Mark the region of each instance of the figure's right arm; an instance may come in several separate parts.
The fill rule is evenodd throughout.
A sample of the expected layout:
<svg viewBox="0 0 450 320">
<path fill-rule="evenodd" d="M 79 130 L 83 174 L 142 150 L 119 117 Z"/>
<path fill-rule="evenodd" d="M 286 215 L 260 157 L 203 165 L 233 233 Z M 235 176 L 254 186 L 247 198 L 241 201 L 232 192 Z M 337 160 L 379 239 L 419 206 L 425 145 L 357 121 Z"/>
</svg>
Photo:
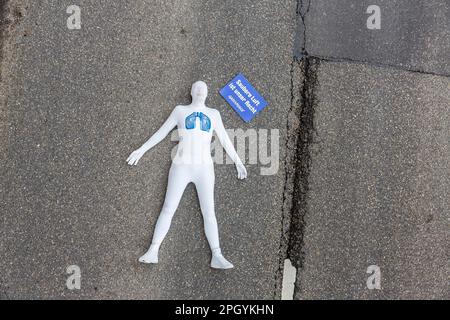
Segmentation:
<svg viewBox="0 0 450 320">
<path fill-rule="evenodd" d="M 169 117 L 160 128 L 138 149 L 133 152 L 127 159 L 128 165 L 136 165 L 141 157 L 149 150 L 165 138 L 177 124 L 176 114 L 177 112 L 177 108 L 175 108 Z"/>
</svg>

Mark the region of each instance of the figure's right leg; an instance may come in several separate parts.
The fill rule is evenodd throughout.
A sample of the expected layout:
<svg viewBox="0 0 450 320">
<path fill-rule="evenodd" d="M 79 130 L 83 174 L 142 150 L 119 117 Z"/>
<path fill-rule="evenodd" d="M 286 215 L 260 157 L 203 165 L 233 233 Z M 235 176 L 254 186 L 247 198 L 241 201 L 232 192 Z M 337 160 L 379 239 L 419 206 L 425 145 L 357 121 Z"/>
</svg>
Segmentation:
<svg viewBox="0 0 450 320">
<path fill-rule="evenodd" d="M 173 164 L 170 170 L 167 189 L 164 204 L 156 224 L 151 245 L 147 252 L 143 256 L 139 258 L 139 261 L 145 263 L 158 263 L 158 252 L 161 244 L 169 230 L 172 219 L 180 201 L 183 193 L 187 185 L 190 181 L 189 171 L 183 169 L 183 167 Z"/>
</svg>

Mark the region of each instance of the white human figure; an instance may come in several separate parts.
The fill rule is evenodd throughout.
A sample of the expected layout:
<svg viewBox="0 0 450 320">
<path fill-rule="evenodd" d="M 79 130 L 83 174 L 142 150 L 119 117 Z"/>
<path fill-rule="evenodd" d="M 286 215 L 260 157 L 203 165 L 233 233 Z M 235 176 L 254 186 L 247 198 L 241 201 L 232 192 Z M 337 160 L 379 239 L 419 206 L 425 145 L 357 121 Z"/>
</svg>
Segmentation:
<svg viewBox="0 0 450 320">
<path fill-rule="evenodd" d="M 156 224 L 151 245 L 147 252 L 138 260 L 143 263 L 157 263 L 159 248 L 170 227 L 171 221 L 187 185 L 191 182 L 195 184 L 199 199 L 204 222 L 204 229 L 212 253 L 211 268 L 224 269 L 234 268 L 232 264 L 223 257 L 220 247 L 218 229 L 214 208 L 214 168 L 210 148 L 213 131 L 215 132 L 226 152 L 235 163 L 239 179 L 247 178 L 247 171 L 227 134 L 218 111 L 206 106 L 205 102 L 208 92 L 206 83 L 198 81 L 193 84 L 191 89 L 192 103 L 186 106 L 182 105 L 177 106 L 159 130 L 146 142 L 138 149 L 131 153 L 127 160 L 129 165 L 136 165 L 143 154 L 153 147 L 169 134 L 172 129 L 177 126 L 179 138 L 178 148 L 169 172 L 168 183 L 164 204 Z"/>
</svg>

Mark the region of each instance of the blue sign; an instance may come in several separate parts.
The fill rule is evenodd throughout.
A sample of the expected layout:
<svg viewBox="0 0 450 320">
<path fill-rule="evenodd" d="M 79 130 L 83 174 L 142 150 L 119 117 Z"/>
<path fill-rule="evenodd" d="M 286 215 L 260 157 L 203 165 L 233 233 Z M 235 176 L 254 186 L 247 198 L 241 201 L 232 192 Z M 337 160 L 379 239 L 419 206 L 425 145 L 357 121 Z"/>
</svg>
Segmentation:
<svg viewBox="0 0 450 320">
<path fill-rule="evenodd" d="M 264 99 L 248 81 L 242 74 L 239 74 L 234 78 L 224 87 L 219 91 L 222 96 L 239 115 L 245 122 L 249 122 L 258 113 L 267 106 L 267 102 Z"/>
</svg>

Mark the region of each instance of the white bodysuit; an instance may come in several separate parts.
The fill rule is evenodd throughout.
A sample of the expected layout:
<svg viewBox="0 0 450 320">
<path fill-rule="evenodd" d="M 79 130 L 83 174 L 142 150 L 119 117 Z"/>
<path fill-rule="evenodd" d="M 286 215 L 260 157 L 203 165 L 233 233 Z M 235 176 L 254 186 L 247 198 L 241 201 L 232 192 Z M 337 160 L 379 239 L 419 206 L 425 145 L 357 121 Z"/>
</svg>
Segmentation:
<svg viewBox="0 0 450 320">
<path fill-rule="evenodd" d="M 226 269 L 234 267 L 221 255 L 217 223 L 214 208 L 214 167 L 211 155 L 211 142 L 214 131 L 230 158 L 235 162 L 238 172 L 238 179 L 246 178 L 247 173 L 245 168 L 238 156 L 232 143 L 227 134 L 218 111 L 207 107 L 204 103 L 207 93 L 207 88 L 204 82 L 199 81 L 193 84 L 191 94 L 193 98 L 193 104 L 185 106 L 177 106 L 159 130 L 140 148 L 132 153 L 127 160 L 130 165 L 136 164 L 143 154 L 167 136 L 173 128 L 178 127 L 179 143 L 169 172 L 168 183 L 165 199 L 161 212 L 156 224 L 151 246 L 147 253 L 139 259 L 140 262 L 149 263 L 158 263 L 158 250 L 170 227 L 171 221 L 187 185 L 191 182 L 195 184 L 204 221 L 204 230 L 212 252 L 211 266 L 215 268 Z"/>
</svg>

